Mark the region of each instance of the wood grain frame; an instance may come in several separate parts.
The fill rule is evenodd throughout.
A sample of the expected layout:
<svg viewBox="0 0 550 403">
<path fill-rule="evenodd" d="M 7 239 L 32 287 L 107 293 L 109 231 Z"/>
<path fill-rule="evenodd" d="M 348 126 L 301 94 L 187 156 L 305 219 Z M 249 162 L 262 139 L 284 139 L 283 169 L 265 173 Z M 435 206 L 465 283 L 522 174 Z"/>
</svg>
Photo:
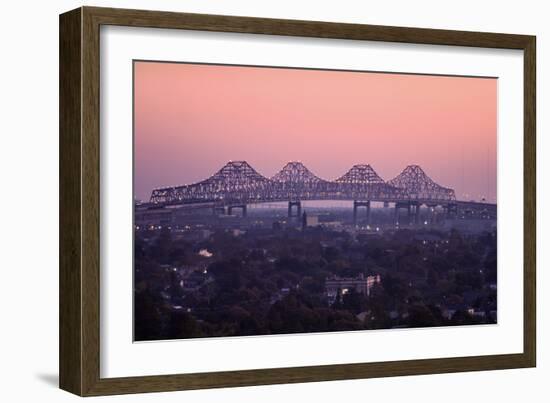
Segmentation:
<svg viewBox="0 0 550 403">
<path fill-rule="evenodd" d="M 536 211 L 535 115 L 536 111 L 536 40 L 535 36 L 366 25 L 193 14 L 152 11 L 83 7 L 60 15 L 60 313 L 60 388 L 82 396 L 286 383 L 319 381 L 531 367 L 536 366 Z M 100 378 L 99 253 L 100 237 L 99 224 L 100 162 L 99 139 L 99 70 L 99 38 L 101 25 L 114 25 L 310 37 L 511 49 L 519 49 L 524 51 L 524 351 L 520 354 L 513 354 L 301 367 L 118 378 Z"/>
</svg>

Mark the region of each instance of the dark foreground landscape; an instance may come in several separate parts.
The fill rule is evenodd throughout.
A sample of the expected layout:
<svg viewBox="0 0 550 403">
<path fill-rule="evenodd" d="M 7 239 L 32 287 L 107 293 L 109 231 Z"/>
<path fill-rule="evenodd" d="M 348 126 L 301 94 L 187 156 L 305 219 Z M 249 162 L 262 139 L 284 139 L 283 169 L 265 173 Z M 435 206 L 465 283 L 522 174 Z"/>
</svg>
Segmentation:
<svg viewBox="0 0 550 403">
<path fill-rule="evenodd" d="M 287 225 L 274 222 L 271 228 L 249 226 L 244 230 L 211 226 L 207 230 L 188 226 L 135 228 L 135 341 L 225 336 L 237 336 L 482 324 L 496 323 L 497 309 L 496 287 L 497 277 L 496 231 L 464 231 L 434 227 L 344 229 L 331 227 L 304 217 L 303 224 Z"/>
</svg>

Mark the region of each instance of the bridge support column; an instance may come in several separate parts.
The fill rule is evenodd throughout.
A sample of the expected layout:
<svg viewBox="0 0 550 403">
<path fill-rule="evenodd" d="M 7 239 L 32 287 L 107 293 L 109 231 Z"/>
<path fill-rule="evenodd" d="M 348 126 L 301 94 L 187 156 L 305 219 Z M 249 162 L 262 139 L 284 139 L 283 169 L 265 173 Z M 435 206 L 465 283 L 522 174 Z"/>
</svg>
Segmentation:
<svg viewBox="0 0 550 403">
<path fill-rule="evenodd" d="M 213 215 L 224 215 L 226 214 L 226 210 L 225 206 L 217 206 L 213 208 Z"/>
<path fill-rule="evenodd" d="M 456 216 L 458 212 L 457 204 L 450 203 L 445 207 L 446 213 L 446 218 L 451 218 L 456 217 Z"/>
<path fill-rule="evenodd" d="M 370 200 L 367 204 L 367 225 L 370 225 L 371 221 L 371 209 Z"/>
<path fill-rule="evenodd" d="M 414 222 L 415 224 L 419 224 L 420 220 L 420 218 L 421 204 L 417 202 L 415 205 L 415 211 Z"/>
<path fill-rule="evenodd" d="M 430 224 L 432 224 L 436 222 L 436 215 L 437 215 L 436 211 L 437 205 L 428 205 L 429 213 L 429 218 L 428 220 Z"/>
<path fill-rule="evenodd" d="M 399 203 L 395 203 L 394 214 L 394 219 L 393 221 L 395 225 L 399 224 L 399 217 L 400 207 Z"/>
<path fill-rule="evenodd" d="M 394 224 L 397 225 L 399 224 L 400 212 L 401 209 L 406 209 L 408 213 L 411 203 L 409 202 L 397 202 L 395 203 L 394 220 Z"/>
<path fill-rule="evenodd" d="M 420 217 L 420 203 L 414 201 L 410 202 L 395 202 L 394 223 L 399 225 L 399 214 L 401 209 L 407 209 L 407 223 L 411 225 L 411 219 L 414 212 L 414 224 L 418 224 Z"/>
<path fill-rule="evenodd" d="M 370 201 L 356 201 L 356 199 L 353 203 L 353 219 L 354 225 L 356 225 L 358 220 L 357 218 L 358 214 L 358 208 L 362 207 L 366 207 L 366 215 L 367 225 L 370 225 L 371 220 L 370 222 L 371 208 Z"/>
<path fill-rule="evenodd" d="M 301 218 L 301 201 L 289 201 L 288 204 L 288 218 L 291 219 L 292 217 L 296 217 Z M 294 207 L 296 207 L 296 215 L 293 214 Z"/>
</svg>

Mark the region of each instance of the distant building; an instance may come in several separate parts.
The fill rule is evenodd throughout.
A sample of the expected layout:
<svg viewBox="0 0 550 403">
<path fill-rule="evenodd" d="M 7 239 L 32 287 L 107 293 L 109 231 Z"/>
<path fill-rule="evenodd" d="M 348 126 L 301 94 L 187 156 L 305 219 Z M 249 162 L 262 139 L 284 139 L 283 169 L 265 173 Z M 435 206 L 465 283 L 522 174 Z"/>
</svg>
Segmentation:
<svg viewBox="0 0 550 403">
<path fill-rule="evenodd" d="M 213 233 L 211 230 L 199 228 L 194 229 L 184 228 L 180 228 L 176 229 L 172 229 L 172 235 L 173 239 L 177 240 L 181 240 L 192 241 L 196 242 L 208 239 Z"/>
<path fill-rule="evenodd" d="M 341 277 L 337 276 L 327 277 L 325 281 L 326 294 L 330 305 L 336 300 L 338 293 L 344 295 L 353 290 L 358 293 L 369 296 L 373 286 L 381 282 L 380 275 L 373 275 L 365 277 L 362 273 L 357 277 Z"/>
<path fill-rule="evenodd" d="M 319 222 L 320 225 L 325 228 L 330 229 L 338 230 L 343 228 L 343 223 L 340 221 L 322 221 L 324 222 Z"/>
<path fill-rule="evenodd" d="M 157 208 L 153 208 L 141 207 L 138 204 L 135 209 L 134 220 L 134 225 L 140 229 L 154 229 L 157 227 L 168 226 L 172 224 L 174 219 L 174 209 Z"/>
<path fill-rule="evenodd" d="M 302 228 L 318 226 L 319 224 L 319 217 L 316 215 L 309 215 L 304 211 L 302 215 Z"/>
<path fill-rule="evenodd" d="M 318 216 L 309 215 L 306 219 L 306 226 L 311 226 L 311 227 L 320 225 L 319 224 L 319 218 Z"/>
</svg>

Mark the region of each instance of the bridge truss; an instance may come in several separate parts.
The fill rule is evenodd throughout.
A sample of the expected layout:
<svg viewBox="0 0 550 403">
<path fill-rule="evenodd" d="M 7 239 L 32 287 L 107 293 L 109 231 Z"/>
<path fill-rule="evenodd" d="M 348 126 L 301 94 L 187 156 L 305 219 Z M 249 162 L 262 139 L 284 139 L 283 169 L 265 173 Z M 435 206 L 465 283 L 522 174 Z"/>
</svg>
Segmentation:
<svg viewBox="0 0 550 403">
<path fill-rule="evenodd" d="M 289 162 L 277 174 L 270 178 L 264 177 L 245 161 L 230 161 L 217 172 L 207 179 L 194 184 L 154 189 L 149 202 L 156 204 L 184 204 L 208 202 L 214 202 L 221 205 L 244 204 L 285 201 L 320 200 L 341 200 L 391 202 L 397 203 L 410 201 L 431 205 L 440 205 L 452 203 L 456 200 L 454 190 L 439 185 L 426 175 L 419 165 L 409 165 L 395 178 L 387 182 L 382 179 L 370 165 L 354 165 L 347 173 L 333 181 L 323 179 L 315 175 L 302 162 Z"/>
</svg>

